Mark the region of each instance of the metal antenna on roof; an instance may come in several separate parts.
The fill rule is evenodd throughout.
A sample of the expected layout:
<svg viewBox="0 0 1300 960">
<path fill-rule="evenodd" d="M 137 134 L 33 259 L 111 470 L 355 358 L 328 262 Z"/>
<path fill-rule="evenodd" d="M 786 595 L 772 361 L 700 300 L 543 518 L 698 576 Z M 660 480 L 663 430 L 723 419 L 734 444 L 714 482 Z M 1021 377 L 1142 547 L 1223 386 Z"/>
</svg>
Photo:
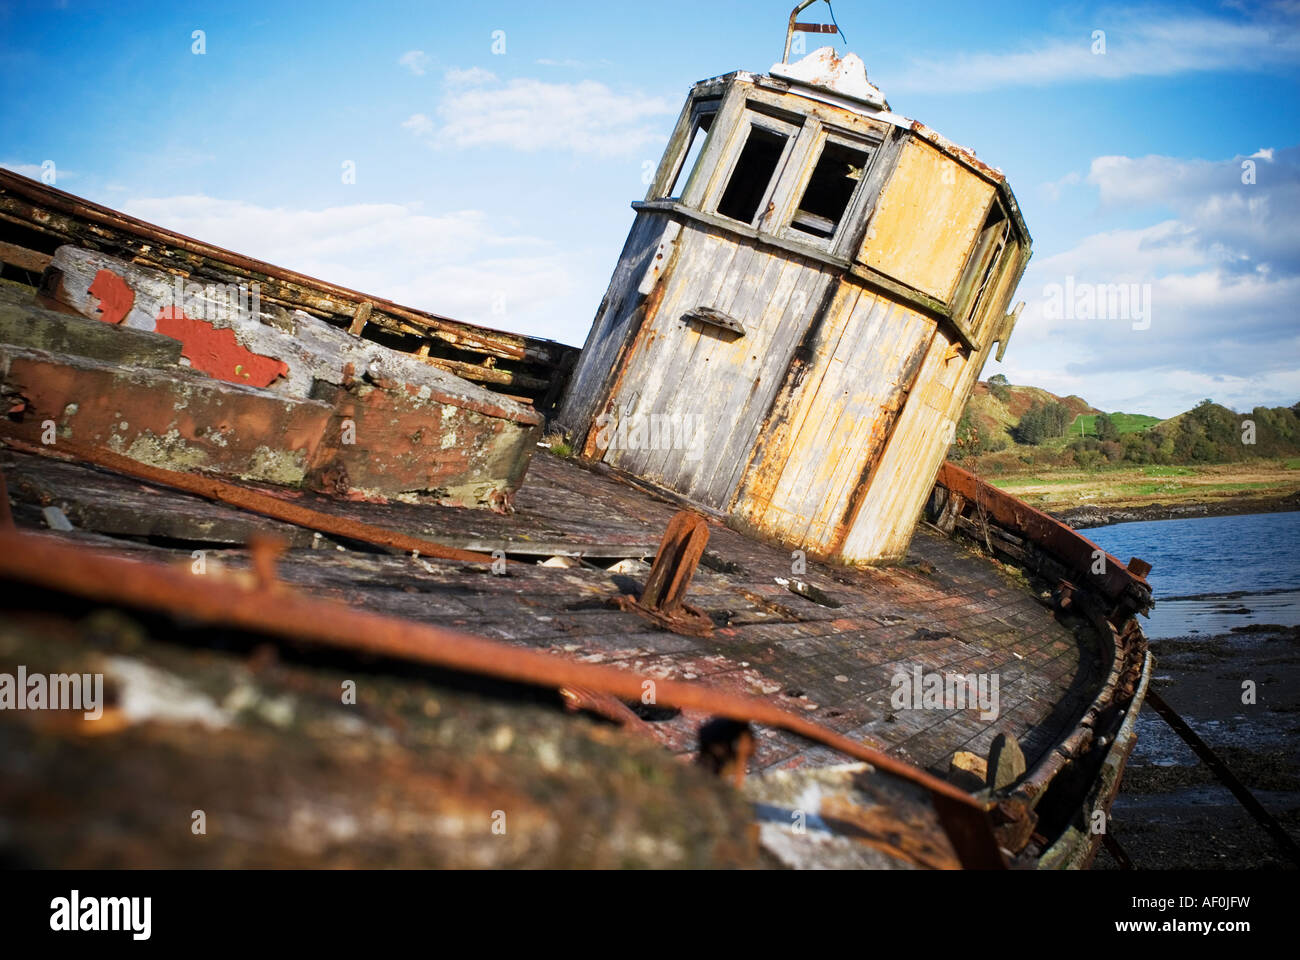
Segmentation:
<svg viewBox="0 0 1300 960">
<path fill-rule="evenodd" d="M 847 40 L 835 19 L 830 0 L 826 0 L 830 13 L 833 25 L 805 23 L 796 22 L 796 16 L 816 0 L 802 0 L 794 9 L 790 15 L 782 62 L 788 64 L 793 34 L 797 31 L 819 33 L 839 33 L 847 46 Z"/>
</svg>

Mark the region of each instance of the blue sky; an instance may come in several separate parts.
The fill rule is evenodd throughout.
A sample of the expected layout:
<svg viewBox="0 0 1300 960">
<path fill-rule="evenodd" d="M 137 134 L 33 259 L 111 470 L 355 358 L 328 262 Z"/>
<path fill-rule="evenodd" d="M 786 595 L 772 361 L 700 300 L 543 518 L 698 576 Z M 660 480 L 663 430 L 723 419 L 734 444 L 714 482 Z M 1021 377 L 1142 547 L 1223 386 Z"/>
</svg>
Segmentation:
<svg viewBox="0 0 1300 960">
<path fill-rule="evenodd" d="M 335 282 L 471 321 L 581 344 L 645 187 L 642 172 L 656 161 L 691 82 L 735 69 L 765 72 L 780 55 L 791 1 L 609 3 L 248 3 L 210 4 L 0 3 L 0 163 L 32 175 L 52 160 L 59 187 L 215 243 Z M 1206 395 L 1241 409 L 1300 400 L 1300 1 L 1155 5 L 980 3 L 892 4 L 838 0 L 834 16 L 896 113 L 922 120 L 1007 173 L 1035 240 L 1035 256 L 1018 296 L 1028 303 L 1004 362 L 984 370 L 1085 398 L 1105 409 L 1172 416 Z M 1079 284 L 1149 284 L 1151 322 L 1052 316 L 1046 290 L 1069 277 Z M 1242 162 L 1254 162 L 1255 183 L 1242 183 Z M 827 20 L 825 4 L 816 4 L 802 18 Z M 203 30 L 204 53 L 194 53 L 195 30 Z"/>
</svg>

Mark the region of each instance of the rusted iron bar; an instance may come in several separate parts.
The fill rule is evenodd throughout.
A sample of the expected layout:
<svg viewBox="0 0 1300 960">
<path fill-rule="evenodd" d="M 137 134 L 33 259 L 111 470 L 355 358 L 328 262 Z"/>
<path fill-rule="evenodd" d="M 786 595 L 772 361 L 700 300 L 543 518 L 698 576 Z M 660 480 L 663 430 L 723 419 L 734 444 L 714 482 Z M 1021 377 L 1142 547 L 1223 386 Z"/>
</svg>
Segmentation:
<svg viewBox="0 0 1300 960">
<path fill-rule="evenodd" d="M 185 617 L 189 621 L 246 630 L 287 640 L 471 673 L 550 689 L 583 688 L 629 701 L 642 698 L 644 677 L 615 667 L 577 662 L 456 631 L 358 610 L 333 600 L 309 597 L 287 588 L 274 593 L 270 603 L 267 590 L 209 576 L 200 586 L 189 568 L 121 558 L 101 549 L 64 543 L 43 534 L 0 532 L 0 577 L 101 603 Z M 656 703 L 774 727 L 824 745 L 951 801 L 948 809 L 960 808 L 985 819 L 988 805 L 934 775 L 761 699 L 726 693 L 688 682 L 654 678 Z"/>
<path fill-rule="evenodd" d="M 8 440 L 17 449 L 61 459 L 72 459 L 100 467 L 147 482 L 167 487 L 323 533 L 430 558 L 476 563 L 492 563 L 494 558 L 486 554 L 458 549 L 350 519 L 338 517 L 288 502 L 274 496 L 203 475 L 182 473 L 147 465 L 104 450 L 88 451 L 62 441 L 55 447 L 36 446 Z"/>
<path fill-rule="evenodd" d="M 1214 751 L 1156 691 L 1148 689 L 1145 701 L 1198 756 L 1250 814 L 1270 835 L 1277 844 L 1296 864 L 1300 865 L 1300 848 L 1276 819 L 1256 798 Z"/>
<path fill-rule="evenodd" d="M 646 607 L 671 615 L 681 608 L 686 590 L 696 570 L 709 538 L 708 526 L 702 518 L 688 511 L 679 511 L 671 519 L 666 529 L 640 601 Z"/>
<path fill-rule="evenodd" d="M 643 616 L 673 632 L 696 636 L 710 636 L 714 625 L 706 614 L 684 602 L 685 593 L 702 557 L 709 538 L 708 526 L 703 517 L 689 510 L 680 510 L 672 517 L 665 531 L 641 597 L 637 599 L 626 595 L 615 598 L 615 602 L 620 608 Z"/>
<path fill-rule="evenodd" d="M 567 709 L 574 712 L 583 711 L 600 716 L 624 728 L 652 736 L 647 723 L 622 701 L 610 695 L 584 687 L 574 686 L 563 686 L 558 689 Z"/>
<path fill-rule="evenodd" d="M 1134 612 L 1147 609 L 1151 606 L 1151 589 L 1144 576 L 1151 566 L 1140 561 L 1129 566 L 1101 550 L 1095 543 L 1061 522 L 988 484 L 950 462 L 944 462 L 935 482 L 967 503 L 977 504 L 993 523 L 1030 541 L 1070 570 L 1075 583 L 1088 584 L 1112 604 L 1132 607 L 1122 614 L 1120 625 Z M 1094 573 L 1098 565 L 1103 572 Z"/>
</svg>

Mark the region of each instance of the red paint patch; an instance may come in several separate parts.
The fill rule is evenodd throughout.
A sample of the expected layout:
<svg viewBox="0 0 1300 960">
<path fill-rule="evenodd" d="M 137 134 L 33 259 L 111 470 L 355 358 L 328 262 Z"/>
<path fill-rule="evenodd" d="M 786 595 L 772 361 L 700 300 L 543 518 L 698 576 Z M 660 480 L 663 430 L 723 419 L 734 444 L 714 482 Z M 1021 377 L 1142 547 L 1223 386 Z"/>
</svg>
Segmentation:
<svg viewBox="0 0 1300 960">
<path fill-rule="evenodd" d="M 100 320 L 115 325 L 123 321 L 134 303 L 134 291 L 118 274 L 106 269 L 100 269 L 88 289 L 89 294 L 99 299 Z"/>
<path fill-rule="evenodd" d="M 181 341 L 183 345 L 182 356 L 189 360 L 193 369 L 199 370 L 221 380 L 259 387 L 266 387 L 278 377 L 288 373 L 288 365 L 277 359 L 253 353 L 238 343 L 232 330 L 228 328 L 217 329 L 209 322 L 187 317 L 180 308 L 164 306 L 158 314 L 156 327 L 157 332 Z"/>
</svg>

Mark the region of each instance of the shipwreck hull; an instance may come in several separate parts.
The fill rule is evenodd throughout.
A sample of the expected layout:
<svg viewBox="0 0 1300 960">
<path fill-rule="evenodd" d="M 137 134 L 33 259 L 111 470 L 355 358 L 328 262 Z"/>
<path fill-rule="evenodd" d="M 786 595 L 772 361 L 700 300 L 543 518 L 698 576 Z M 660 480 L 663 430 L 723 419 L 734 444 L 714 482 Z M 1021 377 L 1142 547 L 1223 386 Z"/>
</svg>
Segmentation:
<svg viewBox="0 0 1300 960">
<path fill-rule="evenodd" d="M 872 195 L 876 234 L 841 234 L 853 258 L 768 242 L 664 197 L 644 202 L 579 365 L 572 349 L 419 312 L 221 250 L 0 171 L 0 508 L 0 697 L 17 695 L 5 676 L 89 677 L 105 684 L 97 708 L 0 710 L 0 859 L 18 866 L 850 866 L 880 868 L 1081 867 L 1093 857 L 1132 742 L 1151 663 L 1136 617 L 1152 603 L 1144 563 L 1108 557 L 1082 536 L 941 460 L 966 392 L 1015 319 L 1004 308 L 1028 254 L 1028 239 L 1000 176 L 923 127 L 804 97 L 816 150 L 838 145 L 816 123 L 854 123 L 879 153 L 852 208 L 863 232 Z M 699 363 L 718 361 L 710 389 L 737 415 L 704 423 L 704 450 L 602 446 L 594 420 L 613 397 L 663 416 L 701 412 L 673 406 Z M 943 182 L 951 169 L 965 237 L 938 260 L 912 256 L 900 233 L 917 185 Z M 734 116 L 789 102 L 790 82 L 732 74 L 692 92 Z M 534 451 L 572 373 L 564 408 L 586 459 Z M 998 699 L 898 700 L 910 677 L 965 681 Z M 690 102 L 659 177 L 668 180 L 697 118 Z M 247 309 L 207 290 L 256 286 L 260 303 Z M 741 146 L 718 138 L 714 160 Z M 703 280 L 726 298 L 698 299 Z"/>
<path fill-rule="evenodd" d="M 33 443 L 53 424 L 62 440 L 86 449 L 111 450 L 157 466 L 188 469 L 369 499 L 422 497 L 462 506 L 508 509 L 576 352 L 562 344 L 508 334 L 416 311 L 225 251 L 75 197 L 8 171 L 0 171 L 0 302 L 9 314 L 4 335 L 11 429 Z M 92 328 L 44 315 L 37 325 L 13 310 L 33 305 L 133 333 L 114 338 Z"/>
<path fill-rule="evenodd" d="M 535 462 L 511 516 L 477 512 L 470 530 L 457 508 L 299 499 L 297 505 L 379 527 L 451 549 L 499 549 L 511 558 L 506 576 L 493 575 L 488 557 L 447 561 L 365 548 L 362 540 L 313 535 L 297 526 L 104 469 L 11 451 L 2 459 L 20 533 L 6 535 L 0 574 L 6 586 L 0 670 L 104 672 L 110 692 L 104 717 L 92 722 L 62 711 L 4 711 L 7 790 L 1 811 L 8 862 L 32 865 L 609 865 L 1082 866 L 1097 846 L 1090 816 L 1114 797 L 1149 665 L 1139 630 L 1113 628 L 1106 592 L 1084 580 L 1063 609 L 1043 576 L 1054 556 L 1045 550 L 1032 588 L 928 523 L 918 530 L 908 565 L 855 571 L 812 563 L 801 579 L 820 603 L 774 581 L 790 567 L 785 554 L 716 525 L 688 596 L 714 627 L 704 638 L 664 630 L 609 601 L 641 592 L 674 506 L 549 455 Z M 992 723 L 970 709 L 892 710 L 891 677 L 911 668 L 999 673 L 1006 699 Z M 701 725 L 719 715 L 750 725 L 755 737 L 742 792 L 698 764 Z M 1015 738 L 1028 762 L 1019 777 L 991 794 L 945 783 L 957 753 L 987 754 L 1000 732 Z M 996 839 L 996 859 L 956 838 L 947 802 L 957 802 Z M 294 544 L 276 560 L 233 544 L 270 538 Z M 77 520 L 72 532 L 39 532 L 44 506 Z M 818 797 L 801 832 L 793 829 L 791 798 Z M 143 498 L 167 524 L 145 529 L 129 498 Z M 205 846 L 187 832 L 194 809 L 207 815 Z M 92 788 L 75 792 L 57 786 L 90 771 Z M 250 785 L 241 791 L 216 788 L 219 771 Z M 492 831 L 496 811 L 505 811 L 507 839 Z M 132 789 L 133 771 L 146 769 L 148 789 Z M 68 825 L 80 824 L 87 842 L 69 842 Z M 208 566 L 195 573 L 195 548 Z"/>
</svg>

